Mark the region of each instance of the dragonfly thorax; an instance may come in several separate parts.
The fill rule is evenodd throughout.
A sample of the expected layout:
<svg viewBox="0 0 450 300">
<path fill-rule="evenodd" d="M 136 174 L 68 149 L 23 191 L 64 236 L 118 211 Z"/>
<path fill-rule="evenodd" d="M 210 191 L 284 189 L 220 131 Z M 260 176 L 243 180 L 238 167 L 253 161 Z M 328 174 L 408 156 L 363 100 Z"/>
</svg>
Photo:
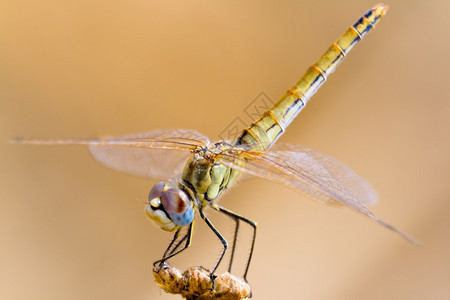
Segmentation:
<svg viewBox="0 0 450 300">
<path fill-rule="evenodd" d="M 241 173 L 228 167 L 215 160 L 215 157 L 220 156 L 221 153 L 229 152 L 232 147 L 224 142 L 219 142 L 214 144 L 210 144 L 207 148 L 201 148 L 199 152 L 194 152 L 190 159 L 187 161 L 182 174 L 182 184 L 187 187 L 193 192 L 196 202 L 201 206 L 207 205 L 221 195 L 223 191 L 232 185 Z"/>
<path fill-rule="evenodd" d="M 173 231 L 177 230 L 181 226 L 189 225 L 193 221 L 194 213 L 193 201 L 184 190 L 175 187 L 171 187 L 164 182 L 159 182 L 150 190 L 148 198 L 149 202 L 146 211 L 147 216 L 153 221 L 162 229 L 166 231 Z"/>
<path fill-rule="evenodd" d="M 213 159 L 216 155 L 226 152 L 231 151 L 229 150 L 234 148 L 231 145 L 224 141 L 217 141 L 219 142 L 211 143 L 211 144 L 200 147 L 193 151 L 197 158 Z"/>
</svg>

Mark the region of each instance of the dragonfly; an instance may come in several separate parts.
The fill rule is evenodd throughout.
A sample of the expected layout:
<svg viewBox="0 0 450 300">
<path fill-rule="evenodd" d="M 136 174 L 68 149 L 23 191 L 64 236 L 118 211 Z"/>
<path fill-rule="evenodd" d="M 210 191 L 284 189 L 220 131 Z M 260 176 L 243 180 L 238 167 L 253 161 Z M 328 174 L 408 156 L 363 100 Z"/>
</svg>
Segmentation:
<svg viewBox="0 0 450 300">
<path fill-rule="evenodd" d="M 146 215 L 163 230 L 175 233 L 161 260 L 155 261 L 155 266 L 161 266 L 169 259 L 181 253 L 191 245 L 195 215 L 199 216 L 215 234 L 223 246 L 221 255 L 209 274 L 214 285 L 214 274 L 221 262 L 229 246 L 228 242 L 205 214 L 205 208 L 211 208 L 226 215 L 235 221 L 235 228 L 228 269 L 230 273 L 236 245 L 236 239 L 240 222 L 248 223 L 252 228 L 252 242 L 243 278 L 247 283 L 247 276 L 255 244 L 257 226 L 255 222 L 225 208 L 217 203 L 217 199 L 244 174 L 265 179 L 279 183 L 314 199 L 327 204 L 340 204 L 368 217 L 386 228 L 399 234 L 412 243 L 418 243 L 415 239 L 377 217 L 367 207 L 377 201 L 377 195 L 368 182 L 359 176 L 346 165 L 326 155 L 305 146 L 276 142 L 314 94 L 358 42 L 371 31 L 385 14 L 389 6 L 379 3 L 361 17 L 310 67 L 296 84 L 286 92 L 274 106 L 242 132 L 235 141 L 210 141 L 208 137 L 194 130 L 186 129 L 166 129 L 125 136 L 88 139 L 44 139 L 38 138 L 18 139 L 14 142 L 32 144 L 70 144 L 87 145 L 94 159 L 106 166 L 116 170 L 159 180 L 163 178 L 168 179 L 155 184 L 150 190 L 146 207 Z"/>
</svg>

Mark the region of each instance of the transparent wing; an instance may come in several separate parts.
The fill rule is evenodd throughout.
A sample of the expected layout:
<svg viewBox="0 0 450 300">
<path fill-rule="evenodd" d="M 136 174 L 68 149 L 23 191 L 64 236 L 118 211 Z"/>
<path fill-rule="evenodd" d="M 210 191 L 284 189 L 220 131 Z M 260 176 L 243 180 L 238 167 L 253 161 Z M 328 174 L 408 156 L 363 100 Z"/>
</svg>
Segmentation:
<svg viewBox="0 0 450 300">
<path fill-rule="evenodd" d="M 115 137 L 108 137 L 89 139 L 15 139 L 14 142 L 32 144 L 76 144 L 87 145 L 92 156 L 99 162 L 104 165 L 113 169 L 135 175 L 147 177 L 154 179 L 166 179 L 171 177 L 175 172 L 181 168 L 193 149 L 209 144 L 209 138 L 194 130 L 180 129 L 163 129 L 137 134 Z"/>
<path fill-rule="evenodd" d="M 348 166 L 337 160 L 313 149 L 305 146 L 295 144 L 283 143 L 277 143 L 267 152 L 276 151 L 283 151 L 273 154 L 276 155 L 285 156 L 286 161 L 296 162 L 297 165 L 304 155 L 305 155 L 309 158 L 305 161 L 309 161 L 312 157 L 312 163 L 315 168 L 322 168 L 326 169 L 327 173 L 330 177 L 334 177 L 341 185 L 357 199 L 361 202 L 367 205 L 371 205 L 377 202 L 377 194 L 368 182 L 363 178 L 358 175 L 350 168 Z"/>
<path fill-rule="evenodd" d="M 91 155 L 100 163 L 112 169 L 130 174 L 149 178 L 157 180 L 165 180 L 170 178 L 181 171 L 191 152 L 183 151 L 160 150 L 145 148 L 129 148 L 109 146 L 100 147 L 91 145 L 89 148 Z"/>
<path fill-rule="evenodd" d="M 375 201 L 376 195 L 367 182 L 358 176 L 349 168 L 343 164 L 327 156 L 306 147 L 294 145 L 281 145 L 277 148 L 290 148 L 291 152 L 272 149 L 266 152 L 247 151 L 236 149 L 220 154 L 216 159 L 227 166 L 248 174 L 280 183 L 314 199 L 327 203 L 340 203 L 374 220 L 381 225 L 401 235 L 411 242 L 417 244 L 416 240 L 375 216 L 365 205 Z M 352 180 L 350 176 L 355 176 Z M 362 196 L 361 200 L 357 196 Z"/>
<path fill-rule="evenodd" d="M 146 143 L 145 148 L 137 147 L 136 148 L 130 147 L 103 146 L 89 145 L 89 151 L 96 160 L 104 165 L 116 170 L 135 175 L 147 177 L 158 180 L 171 178 L 176 173 L 182 169 L 190 154 L 190 151 L 170 151 L 173 150 L 191 150 L 209 143 L 209 139 L 197 131 L 181 129 L 166 129 L 119 137 L 108 138 L 108 140 L 113 142 L 117 141 L 138 143 Z M 150 142 L 154 144 L 150 148 L 146 145 Z"/>
</svg>

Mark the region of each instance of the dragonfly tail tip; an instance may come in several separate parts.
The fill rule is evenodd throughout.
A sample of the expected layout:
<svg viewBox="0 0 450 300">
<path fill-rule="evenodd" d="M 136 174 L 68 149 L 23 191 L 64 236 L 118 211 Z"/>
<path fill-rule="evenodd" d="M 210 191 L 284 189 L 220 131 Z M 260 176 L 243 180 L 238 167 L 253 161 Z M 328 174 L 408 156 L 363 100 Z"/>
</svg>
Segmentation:
<svg viewBox="0 0 450 300">
<path fill-rule="evenodd" d="M 381 16 L 379 17 L 383 17 L 386 14 L 388 9 L 389 9 L 389 5 L 387 5 L 383 3 L 380 3 L 376 5 L 373 9 L 373 11 L 375 11 Z"/>
</svg>

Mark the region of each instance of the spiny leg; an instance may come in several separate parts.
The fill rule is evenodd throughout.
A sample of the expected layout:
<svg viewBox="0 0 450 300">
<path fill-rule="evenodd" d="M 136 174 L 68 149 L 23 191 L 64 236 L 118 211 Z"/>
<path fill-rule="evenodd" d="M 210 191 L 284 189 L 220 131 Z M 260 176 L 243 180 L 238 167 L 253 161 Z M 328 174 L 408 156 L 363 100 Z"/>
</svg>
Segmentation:
<svg viewBox="0 0 450 300">
<path fill-rule="evenodd" d="M 170 255 L 175 252 L 188 237 L 190 233 L 190 229 L 188 227 L 188 230 L 183 237 L 184 238 L 181 238 L 173 248 L 173 249 L 169 251 L 169 250 L 173 244 L 177 237 L 174 238 L 165 252 L 164 255 L 165 258 L 168 255 Z M 182 228 L 180 228 L 179 230 L 181 233 Z"/>
<path fill-rule="evenodd" d="M 215 277 L 214 274 L 223 258 L 225 254 L 228 247 L 228 243 L 225 239 L 204 214 L 202 210 L 198 210 L 201 217 L 212 231 L 213 231 L 222 243 L 223 245 L 223 250 L 221 255 L 218 261 L 212 271 L 211 270 L 210 278 L 212 282 L 212 286 L 211 288 L 213 291 L 214 287 L 214 281 Z"/>
<path fill-rule="evenodd" d="M 162 263 L 163 263 L 167 260 L 177 255 L 188 248 L 191 244 L 191 240 L 192 236 L 194 222 L 191 222 L 189 226 L 187 234 L 180 241 L 169 254 L 169 250 L 170 248 L 167 249 L 163 258 L 162 259 Z M 186 242 L 185 246 L 181 249 L 177 251 L 176 250 L 185 239 L 186 241 Z M 175 236 L 173 241 L 172 241 L 170 246 L 172 245 L 175 240 L 176 240 L 177 236 Z"/>
<path fill-rule="evenodd" d="M 212 204 L 211 206 L 216 210 L 220 212 L 225 214 L 230 217 L 235 221 L 235 227 L 232 246 L 230 257 L 230 260 L 228 270 L 229 273 L 231 273 L 233 261 L 234 261 L 234 256 L 236 248 L 237 240 L 238 233 L 240 224 L 238 218 L 234 217 L 234 215 L 231 215 L 225 212 L 226 209 L 218 205 Z"/>
<path fill-rule="evenodd" d="M 175 252 L 187 238 L 189 234 L 189 232 L 187 232 L 183 237 L 183 238 L 179 240 L 175 246 L 169 252 L 169 250 L 172 246 L 174 243 L 174 242 L 178 237 L 176 236 L 175 235 L 168 247 L 164 253 L 163 258 Z M 153 263 L 154 267 L 157 267 L 155 266 L 163 260 L 161 259 L 159 260 L 158 260 Z"/>
<path fill-rule="evenodd" d="M 158 260 L 154 261 L 153 265 L 155 268 L 158 263 L 160 267 L 161 267 L 165 258 L 168 254 L 173 244 L 174 244 L 178 237 L 180 232 L 181 232 L 182 228 L 179 228 L 175 233 L 171 241 L 165 251 L 162 258 Z"/>
<path fill-rule="evenodd" d="M 238 225 L 240 220 L 241 220 L 252 226 L 253 230 L 253 234 L 251 247 L 246 267 L 243 277 L 246 282 L 248 282 L 247 277 L 247 275 L 252 257 L 256 238 L 256 232 L 257 226 L 256 222 L 252 221 L 221 206 L 213 204 L 212 207 L 220 212 L 224 213 L 225 214 L 235 220 L 236 222 L 235 234 L 233 240 L 233 246 L 231 255 L 231 259 L 229 268 L 229 272 L 231 272 L 231 266 L 234 256 L 235 247 L 236 243 L 238 230 L 239 226 Z"/>
<path fill-rule="evenodd" d="M 163 258 L 167 256 L 169 252 L 169 251 L 177 239 L 179 235 L 180 231 L 181 233 L 182 228 L 180 228 L 182 227 L 178 228 L 174 235 L 174 236 L 169 245 L 165 251 L 163 255 Z"/>
<path fill-rule="evenodd" d="M 233 218 L 235 222 L 235 229 L 233 239 L 232 252 L 231 250 L 230 261 L 228 271 L 230 273 L 231 273 L 233 261 L 234 261 L 234 256 L 236 248 L 237 240 L 238 233 L 240 224 L 239 219 L 235 218 Z"/>
<path fill-rule="evenodd" d="M 177 241 L 177 243 L 170 252 L 170 254 L 174 253 L 181 245 L 187 238 L 189 234 L 189 233 L 188 231 L 178 243 Z"/>
<path fill-rule="evenodd" d="M 192 234 L 193 230 L 193 226 L 194 222 L 192 222 L 189 226 L 188 232 L 187 233 L 175 246 L 172 250 L 170 250 L 178 237 L 180 232 L 181 232 L 182 228 L 178 229 L 175 233 L 173 238 L 168 247 L 164 253 L 163 257 L 159 260 L 156 261 L 152 264 L 155 266 L 159 263 L 160 268 L 164 263 L 165 261 L 177 255 L 189 247 L 191 243 Z M 176 251 L 185 239 L 186 243 L 183 248 L 177 251 Z"/>
</svg>

